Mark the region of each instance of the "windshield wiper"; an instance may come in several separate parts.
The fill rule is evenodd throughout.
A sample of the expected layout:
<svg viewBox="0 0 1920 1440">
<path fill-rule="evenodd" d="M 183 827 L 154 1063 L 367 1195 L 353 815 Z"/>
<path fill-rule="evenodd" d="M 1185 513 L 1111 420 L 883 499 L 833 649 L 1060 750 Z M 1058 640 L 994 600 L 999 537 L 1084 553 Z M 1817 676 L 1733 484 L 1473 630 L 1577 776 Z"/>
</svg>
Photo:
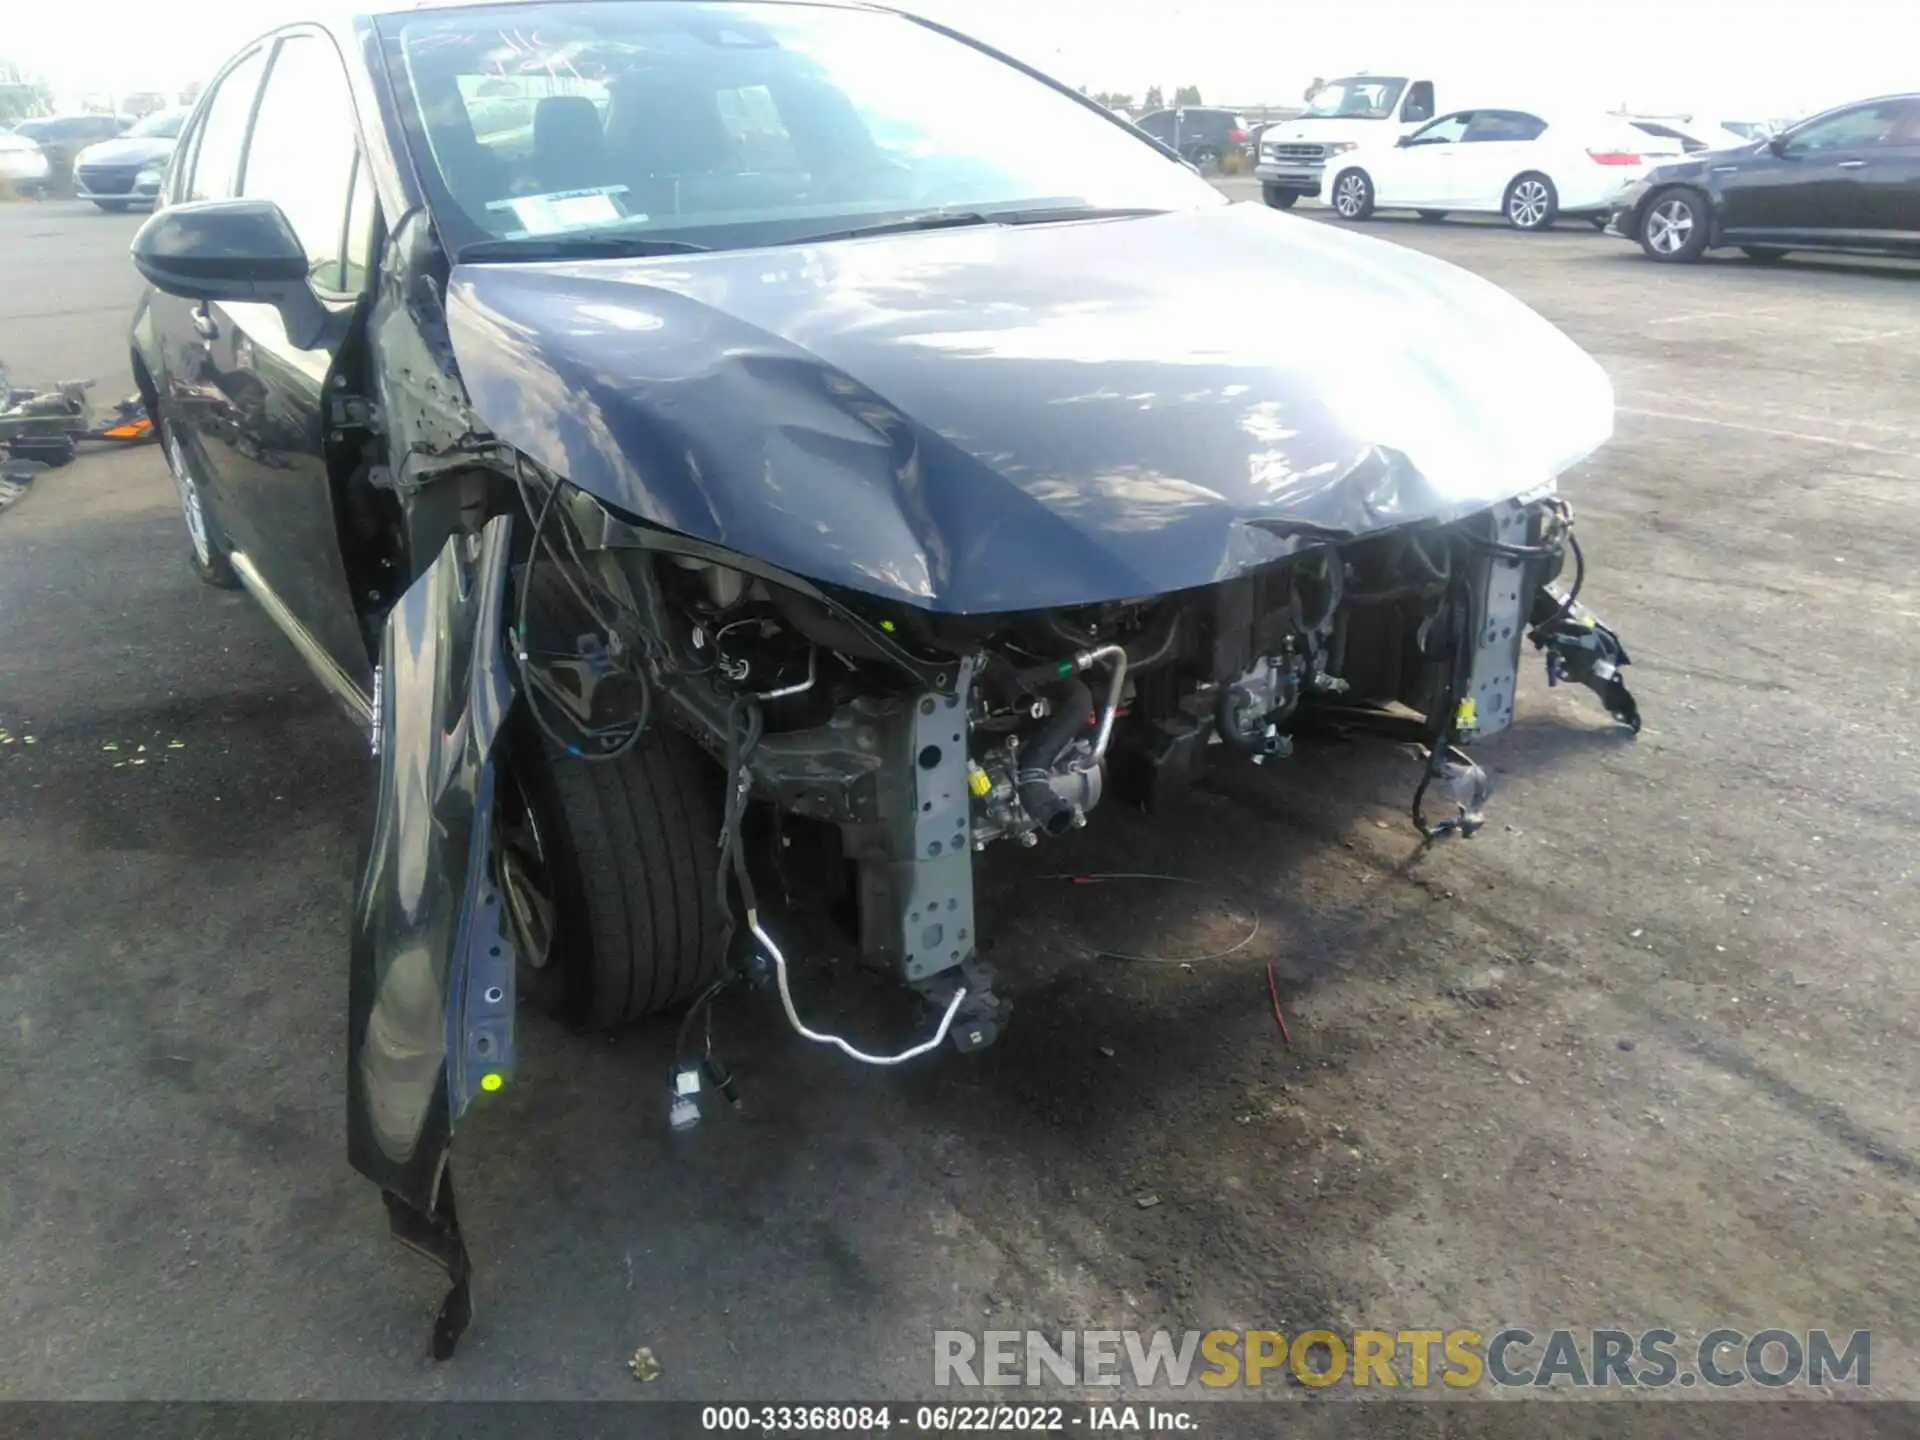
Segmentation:
<svg viewBox="0 0 1920 1440">
<path fill-rule="evenodd" d="M 674 254 L 706 252 L 709 248 L 692 242 L 654 237 L 582 234 L 482 240 L 462 246 L 455 257 L 457 263 L 496 261 L 535 261 L 592 258 L 634 258 Z"/>
<path fill-rule="evenodd" d="M 842 230 L 801 236 L 784 243 L 807 244 L 930 230 L 1003 225 L 1024 225 L 1089 220 L 1132 218 L 1167 213 L 1157 208 L 1140 208 L 1072 206 L 1000 211 L 973 211 L 939 210 Z"/>
</svg>

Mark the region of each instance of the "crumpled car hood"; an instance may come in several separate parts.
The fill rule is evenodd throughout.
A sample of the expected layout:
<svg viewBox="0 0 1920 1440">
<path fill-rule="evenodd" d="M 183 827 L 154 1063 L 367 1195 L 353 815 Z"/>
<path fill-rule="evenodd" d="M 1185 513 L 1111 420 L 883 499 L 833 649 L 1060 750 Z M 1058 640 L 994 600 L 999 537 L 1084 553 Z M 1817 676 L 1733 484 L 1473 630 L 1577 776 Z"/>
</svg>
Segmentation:
<svg viewBox="0 0 1920 1440">
<path fill-rule="evenodd" d="M 1610 437 L 1614 402 L 1605 373 L 1560 332 L 1494 285 L 1414 251 L 1246 204 L 1126 220 L 952 230 L 660 259 L 455 266 L 446 296 L 451 343 L 475 413 L 499 437 L 621 511 L 813 579 L 944 612 L 1020 610 L 1143 596 L 1218 582 L 1329 538 L 1461 515 L 1547 484 Z"/>
</svg>

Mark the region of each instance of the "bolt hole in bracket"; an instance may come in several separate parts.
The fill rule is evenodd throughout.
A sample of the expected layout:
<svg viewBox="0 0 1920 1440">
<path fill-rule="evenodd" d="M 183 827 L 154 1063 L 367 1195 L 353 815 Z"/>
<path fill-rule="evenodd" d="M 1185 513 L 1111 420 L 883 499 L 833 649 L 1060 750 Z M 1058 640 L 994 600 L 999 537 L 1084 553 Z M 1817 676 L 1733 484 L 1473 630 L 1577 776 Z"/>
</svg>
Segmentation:
<svg viewBox="0 0 1920 1440">
<path fill-rule="evenodd" d="M 459 988 L 448 1003 L 449 1099 L 456 1119 L 478 1093 L 499 1091 L 511 1077 L 518 1061 L 514 1029 L 516 948 L 508 932 L 500 893 L 489 869 L 489 857 L 482 853 L 471 858 L 469 872 L 475 889 L 472 904 L 462 908 L 468 919 L 456 953 L 465 961 L 450 968 L 449 977 Z M 488 808 L 480 813 L 491 814 L 493 771 L 485 771 L 478 803 Z M 476 827 L 476 835 L 485 838 L 485 827 Z"/>
</svg>

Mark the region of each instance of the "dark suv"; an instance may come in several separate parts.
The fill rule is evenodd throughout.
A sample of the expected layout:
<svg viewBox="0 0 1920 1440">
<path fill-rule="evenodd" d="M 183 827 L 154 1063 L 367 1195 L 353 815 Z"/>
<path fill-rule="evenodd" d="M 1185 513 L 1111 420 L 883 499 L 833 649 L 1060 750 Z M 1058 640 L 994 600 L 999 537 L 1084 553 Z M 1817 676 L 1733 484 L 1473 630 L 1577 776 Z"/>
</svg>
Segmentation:
<svg viewBox="0 0 1920 1440">
<path fill-rule="evenodd" d="M 1217 166 L 1228 153 L 1244 154 L 1249 136 L 1245 120 L 1231 111 L 1190 106 L 1150 112 L 1136 122 L 1138 128 L 1177 151 L 1183 158 L 1205 170 Z"/>
</svg>

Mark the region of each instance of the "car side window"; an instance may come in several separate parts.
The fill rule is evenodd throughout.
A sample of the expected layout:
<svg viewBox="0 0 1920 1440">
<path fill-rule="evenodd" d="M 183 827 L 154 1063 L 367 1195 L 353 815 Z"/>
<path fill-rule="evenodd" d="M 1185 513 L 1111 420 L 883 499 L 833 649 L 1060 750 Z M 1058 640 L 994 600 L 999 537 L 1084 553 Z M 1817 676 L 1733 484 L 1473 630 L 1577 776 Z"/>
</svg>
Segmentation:
<svg viewBox="0 0 1920 1440">
<path fill-rule="evenodd" d="M 1467 143 L 1490 142 L 1526 142 L 1537 138 L 1547 129 L 1546 122 L 1538 117 L 1521 112 L 1493 110 L 1476 112 L 1463 137 Z"/>
<path fill-rule="evenodd" d="M 298 34 L 281 40 L 269 70 L 246 153 L 241 195 L 274 201 L 286 216 L 307 255 L 314 285 L 336 294 L 346 289 L 343 278 L 344 241 L 357 148 L 357 128 L 345 71 L 332 42 L 316 34 Z"/>
<path fill-rule="evenodd" d="M 1416 81 L 1409 89 L 1402 108 L 1401 117 L 1404 122 L 1415 123 L 1428 120 L 1433 117 L 1435 100 L 1433 83 L 1429 81 Z"/>
<path fill-rule="evenodd" d="M 1788 152 L 1794 154 L 1815 154 L 1826 151 L 1863 149 L 1901 143 L 1896 137 L 1900 129 L 1905 101 L 1881 101 L 1863 105 L 1810 123 L 1788 136 Z"/>
<path fill-rule="evenodd" d="M 1172 137 L 1172 117 L 1170 113 L 1162 111 L 1152 113 L 1141 118 L 1138 123 L 1139 128 L 1156 138 L 1165 141 L 1170 141 Z"/>
<path fill-rule="evenodd" d="M 1418 146 L 1460 142 L 1474 119 L 1475 112 L 1459 112 L 1438 119 L 1413 134 L 1408 141 L 1409 146 Z"/>
<path fill-rule="evenodd" d="M 264 49 L 256 49 L 223 76 L 202 117 L 191 171 L 186 178 L 185 199 L 193 201 L 232 198 L 238 168 L 264 62 Z"/>
</svg>

